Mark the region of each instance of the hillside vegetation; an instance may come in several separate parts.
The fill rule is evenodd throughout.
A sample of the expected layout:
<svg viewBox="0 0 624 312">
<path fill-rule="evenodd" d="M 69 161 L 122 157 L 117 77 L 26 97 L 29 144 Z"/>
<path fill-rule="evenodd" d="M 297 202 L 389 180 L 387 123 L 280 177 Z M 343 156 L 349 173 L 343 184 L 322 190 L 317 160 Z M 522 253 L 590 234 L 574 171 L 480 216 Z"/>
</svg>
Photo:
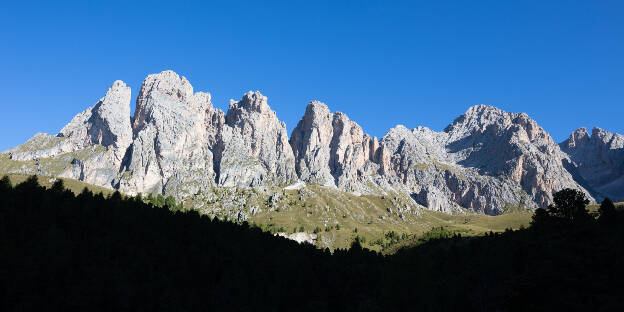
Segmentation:
<svg viewBox="0 0 624 312">
<path fill-rule="evenodd" d="M 491 232 L 501 232 L 507 229 L 517 229 L 528 226 L 532 212 L 526 209 L 512 208 L 506 214 L 491 216 L 467 211 L 451 214 L 428 210 L 416 205 L 413 200 L 400 193 L 390 193 L 383 196 L 363 195 L 359 196 L 332 188 L 312 184 L 308 184 L 301 188 L 293 190 L 284 189 L 272 190 L 273 195 L 264 194 L 254 189 L 214 188 L 210 194 L 198 194 L 182 203 L 172 204 L 173 198 L 168 198 L 169 207 L 184 210 L 197 210 L 200 214 L 240 223 L 246 221 L 274 234 L 279 233 L 286 236 L 296 233 L 305 233 L 317 238 L 309 242 L 320 248 L 347 248 L 356 237 L 360 238 L 363 246 L 369 249 L 385 253 L 393 252 L 399 247 L 416 244 L 422 236 L 441 227 L 446 231 L 453 233 L 460 233 L 464 236 L 475 236 Z M 113 190 L 66 178 L 58 178 L 62 180 L 66 188 L 78 195 L 85 187 L 93 193 L 102 193 L 106 196 L 112 194 Z M 165 204 L 165 198 L 143 194 L 142 201 L 160 206 Z M 24 181 L 30 176 L 21 174 L 9 174 L 10 179 L 15 185 Z M 47 176 L 39 176 L 40 185 L 50 187 L 57 178 Z"/>
<path fill-rule="evenodd" d="M 537 210 L 528 228 L 468 238 L 443 230 L 429 232 L 416 247 L 398 250 L 395 255 L 385 256 L 362 248 L 357 237 L 349 250 L 338 249 L 331 253 L 306 244 L 301 245 L 245 223 L 239 224 L 212 219 L 195 211 L 182 212 L 154 206 L 136 198 L 124 198 L 118 192 L 105 196 L 85 190 L 77 195 L 65 189 L 60 179 L 49 188 L 40 187 L 36 177 L 32 177 L 14 187 L 8 178 L 0 179 L 0 255 L 1 311 L 17 311 L 41 309 L 70 310 L 171 310 L 301 311 L 478 310 L 522 311 L 561 310 L 618 310 L 624 303 L 624 268 L 620 265 L 624 259 L 624 214 L 603 204 L 597 220 L 586 211 L 582 193 L 555 193 L 556 206 L 549 211 Z"/>
</svg>

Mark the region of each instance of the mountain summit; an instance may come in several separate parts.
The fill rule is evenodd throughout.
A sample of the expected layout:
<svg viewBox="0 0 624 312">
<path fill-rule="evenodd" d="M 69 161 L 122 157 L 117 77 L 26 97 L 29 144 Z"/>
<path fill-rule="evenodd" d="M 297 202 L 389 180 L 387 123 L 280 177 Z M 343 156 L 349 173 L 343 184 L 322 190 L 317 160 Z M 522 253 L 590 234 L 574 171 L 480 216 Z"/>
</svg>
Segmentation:
<svg viewBox="0 0 624 312">
<path fill-rule="evenodd" d="M 525 113 L 509 113 L 492 106 L 473 105 L 440 133 L 424 127 L 409 129 L 399 125 L 393 128 L 381 139 L 368 135 L 357 123 L 341 112 L 332 113 L 326 104 L 316 101 L 309 103 L 289 139 L 285 125 L 270 108 L 267 97 L 257 91 L 245 93 L 239 101 L 231 100 L 227 112 L 214 108 L 209 93 L 195 92 L 188 80 L 170 70 L 146 77 L 138 94 L 134 116 L 130 116 L 130 88 L 121 81 L 116 81 L 96 104 L 75 116 L 57 135 L 38 134 L 25 143 L 1 154 L 0 171 L 11 173 L 43 174 L 71 178 L 133 194 L 140 192 L 173 195 L 181 200 L 214 188 L 253 188 L 261 191 L 294 183 L 315 183 L 353 193 L 382 195 L 391 192 L 402 192 L 417 205 L 429 209 L 450 212 L 465 209 L 495 215 L 513 206 L 544 207 L 552 203 L 552 193 L 564 188 L 576 188 L 597 199 L 607 196 L 620 201 L 624 196 L 624 137 L 595 127 L 590 137 L 584 128 L 577 130 L 564 142 L 556 144 L 548 133 Z"/>
</svg>

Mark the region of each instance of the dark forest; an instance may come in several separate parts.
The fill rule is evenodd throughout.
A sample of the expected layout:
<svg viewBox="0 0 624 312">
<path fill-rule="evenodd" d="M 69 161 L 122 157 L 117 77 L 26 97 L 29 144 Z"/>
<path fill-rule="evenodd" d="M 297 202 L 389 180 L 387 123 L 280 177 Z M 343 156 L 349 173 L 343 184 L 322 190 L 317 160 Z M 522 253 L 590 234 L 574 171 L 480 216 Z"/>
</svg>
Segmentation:
<svg viewBox="0 0 624 312">
<path fill-rule="evenodd" d="M 537 209 L 529 228 L 468 238 L 457 234 L 449 238 L 434 239 L 385 257 L 361 247 L 356 239 L 349 250 L 323 250 L 273 235 L 253 226 L 212 219 L 194 211 L 180 212 L 146 203 L 139 198 L 124 196 L 117 192 L 109 196 L 94 194 L 87 189 L 77 195 L 65 189 L 60 179 L 50 189 L 41 187 L 35 176 L 14 187 L 6 176 L 0 182 L 0 311 L 58 310 L 153 311 L 157 310 L 180 311 L 398 311 L 413 310 L 436 311 L 536 311 L 557 310 L 580 311 L 615 311 L 624 308 L 624 215 L 607 198 L 595 216 L 586 210 L 587 200 L 576 190 L 564 190 L 554 194 L 555 204 L 547 210 Z"/>
</svg>

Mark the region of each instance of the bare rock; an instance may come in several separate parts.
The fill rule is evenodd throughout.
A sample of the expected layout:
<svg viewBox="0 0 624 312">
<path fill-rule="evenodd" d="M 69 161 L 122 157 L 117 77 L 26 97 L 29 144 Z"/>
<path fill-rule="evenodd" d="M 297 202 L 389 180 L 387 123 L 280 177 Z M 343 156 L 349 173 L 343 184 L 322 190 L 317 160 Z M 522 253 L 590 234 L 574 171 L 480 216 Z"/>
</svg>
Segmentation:
<svg viewBox="0 0 624 312">
<path fill-rule="evenodd" d="M 420 204 L 431 209 L 446 212 L 459 212 L 461 207 L 474 211 L 493 215 L 502 213 L 507 205 L 533 207 L 534 205 L 520 186 L 512 182 L 481 174 L 473 168 L 466 168 L 457 164 L 453 160 L 453 155 L 448 154 L 445 148 L 445 142 L 448 137 L 446 133 L 439 133 L 423 127 L 410 130 L 402 126 L 397 126 L 389 131 L 381 141 L 381 146 L 390 153 L 389 170 L 383 175 L 393 186 L 403 186 L 414 193 L 413 197 Z M 428 192 L 433 192 L 429 197 Z"/>
<path fill-rule="evenodd" d="M 10 160 L 33 162 L 35 170 L 24 170 L 19 173 L 38 174 L 43 174 L 76 179 L 100 186 L 111 188 L 116 183 L 120 166 L 124 155 L 132 140 L 132 133 L 130 125 L 130 89 L 121 81 L 115 81 L 103 97 L 94 105 L 77 115 L 55 136 L 39 133 L 25 143 L 8 151 Z"/>
<path fill-rule="evenodd" d="M 180 197 L 195 193 L 214 184 L 212 153 L 209 147 L 210 133 L 219 131 L 214 129 L 207 130 L 206 125 L 219 124 L 218 113 L 213 109 L 209 93 L 193 93 L 193 88 L 185 77 L 181 77 L 171 71 L 165 71 L 158 74 L 149 75 L 143 82 L 137 101 L 136 112 L 132 122 L 134 140 L 125 163 L 126 169 L 120 182 L 120 189 L 128 193 L 141 192 L 149 192 L 174 194 Z"/>
<path fill-rule="evenodd" d="M 571 163 L 569 168 L 579 183 L 584 185 L 593 192 L 597 199 L 608 197 L 616 201 L 624 201 L 624 136 L 617 134 L 595 127 L 590 136 L 585 128 L 580 128 L 574 131 L 567 140 L 563 142 L 559 145 L 564 152 L 570 157 Z"/>
<path fill-rule="evenodd" d="M 275 112 L 271 110 L 267 102 L 267 98 L 257 91 L 253 92 L 249 91 L 240 101 L 231 101 L 228 110 L 223 128 L 215 148 L 215 162 L 218 175 L 218 185 L 225 186 L 251 187 L 266 184 L 286 184 L 297 180 L 293 154 L 289 143 L 285 124 L 278 119 Z"/>
<path fill-rule="evenodd" d="M 415 197 L 417 202 L 430 210 L 450 213 L 458 209 L 453 209 L 458 205 L 451 201 L 444 193 L 434 186 L 425 186 Z"/>
<path fill-rule="evenodd" d="M 131 89 L 123 82 L 117 79 L 107 91 L 105 96 L 94 105 L 76 116 L 61 130 L 57 136 L 69 138 L 78 147 L 82 148 L 96 144 L 112 149 L 116 165 L 120 164 L 128 147 L 132 142 L 132 130 L 130 124 L 130 109 Z"/>
<path fill-rule="evenodd" d="M 379 148 L 379 144 L 376 138 L 372 138 L 363 132 L 362 128 L 344 114 L 339 112 L 332 114 L 326 105 L 316 100 L 308 104 L 304 116 L 293 131 L 290 141 L 295 157 L 296 169 L 300 179 L 307 182 L 318 183 L 327 186 L 335 186 L 345 189 L 353 190 L 357 188 L 356 184 L 362 179 L 364 168 L 367 162 L 372 162 Z"/>
<path fill-rule="evenodd" d="M 509 180 L 518 183 L 531 197 L 538 206 L 545 207 L 552 202 L 552 193 L 565 188 L 571 188 L 578 189 L 584 192 L 591 198 L 588 192 L 574 180 L 572 176 L 564 167 L 564 161 L 568 158 L 554 142 L 548 133 L 541 128 L 536 122 L 523 113 L 508 113 L 491 106 L 479 105 L 472 107 L 444 130 L 448 134 L 447 149 L 456 163 L 462 166 L 474 168 L 478 170 L 480 174 L 494 176 Z"/>
</svg>

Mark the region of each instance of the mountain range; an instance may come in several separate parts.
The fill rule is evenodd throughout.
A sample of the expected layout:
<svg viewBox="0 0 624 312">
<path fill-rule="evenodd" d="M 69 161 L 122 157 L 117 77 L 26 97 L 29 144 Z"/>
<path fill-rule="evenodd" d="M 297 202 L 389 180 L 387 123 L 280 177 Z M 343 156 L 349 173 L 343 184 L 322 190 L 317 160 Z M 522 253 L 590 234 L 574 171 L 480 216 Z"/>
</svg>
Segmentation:
<svg viewBox="0 0 624 312">
<path fill-rule="evenodd" d="M 439 133 L 423 126 L 409 129 L 401 125 L 392 128 L 380 139 L 369 135 L 344 113 L 331 111 L 324 103 L 314 101 L 308 104 L 302 118 L 289 136 L 285 126 L 268 104 L 267 97 L 257 91 L 245 93 L 239 101 L 230 100 L 227 112 L 214 108 L 209 93 L 195 92 L 187 79 L 170 70 L 148 76 L 144 81 L 137 97 L 134 117 L 130 115 L 131 90 L 123 81 L 116 81 L 99 101 L 76 116 L 56 135 L 38 133 L 24 144 L 0 153 L 0 171 L 8 173 L 39 174 L 70 178 L 132 194 L 143 193 L 165 194 L 184 200 L 216 188 L 251 189 L 266 193 L 274 189 L 315 183 L 358 195 L 383 195 L 392 192 L 403 194 L 419 207 L 446 212 L 474 211 L 491 215 L 501 214 L 511 207 L 544 208 L 552 203 L 552 193 L 567 187 L 581 190 L 594 201 L 607 197 L 617 201 L 624 201 L 624 136 L 594 127 L 591 136 L 585 128 L 576 129 L 566 141 L 557 144 L 548 133 L 525 113 L 509 113 L 492 106 L 480 105 L 471 107 Z"/>
</svg>

